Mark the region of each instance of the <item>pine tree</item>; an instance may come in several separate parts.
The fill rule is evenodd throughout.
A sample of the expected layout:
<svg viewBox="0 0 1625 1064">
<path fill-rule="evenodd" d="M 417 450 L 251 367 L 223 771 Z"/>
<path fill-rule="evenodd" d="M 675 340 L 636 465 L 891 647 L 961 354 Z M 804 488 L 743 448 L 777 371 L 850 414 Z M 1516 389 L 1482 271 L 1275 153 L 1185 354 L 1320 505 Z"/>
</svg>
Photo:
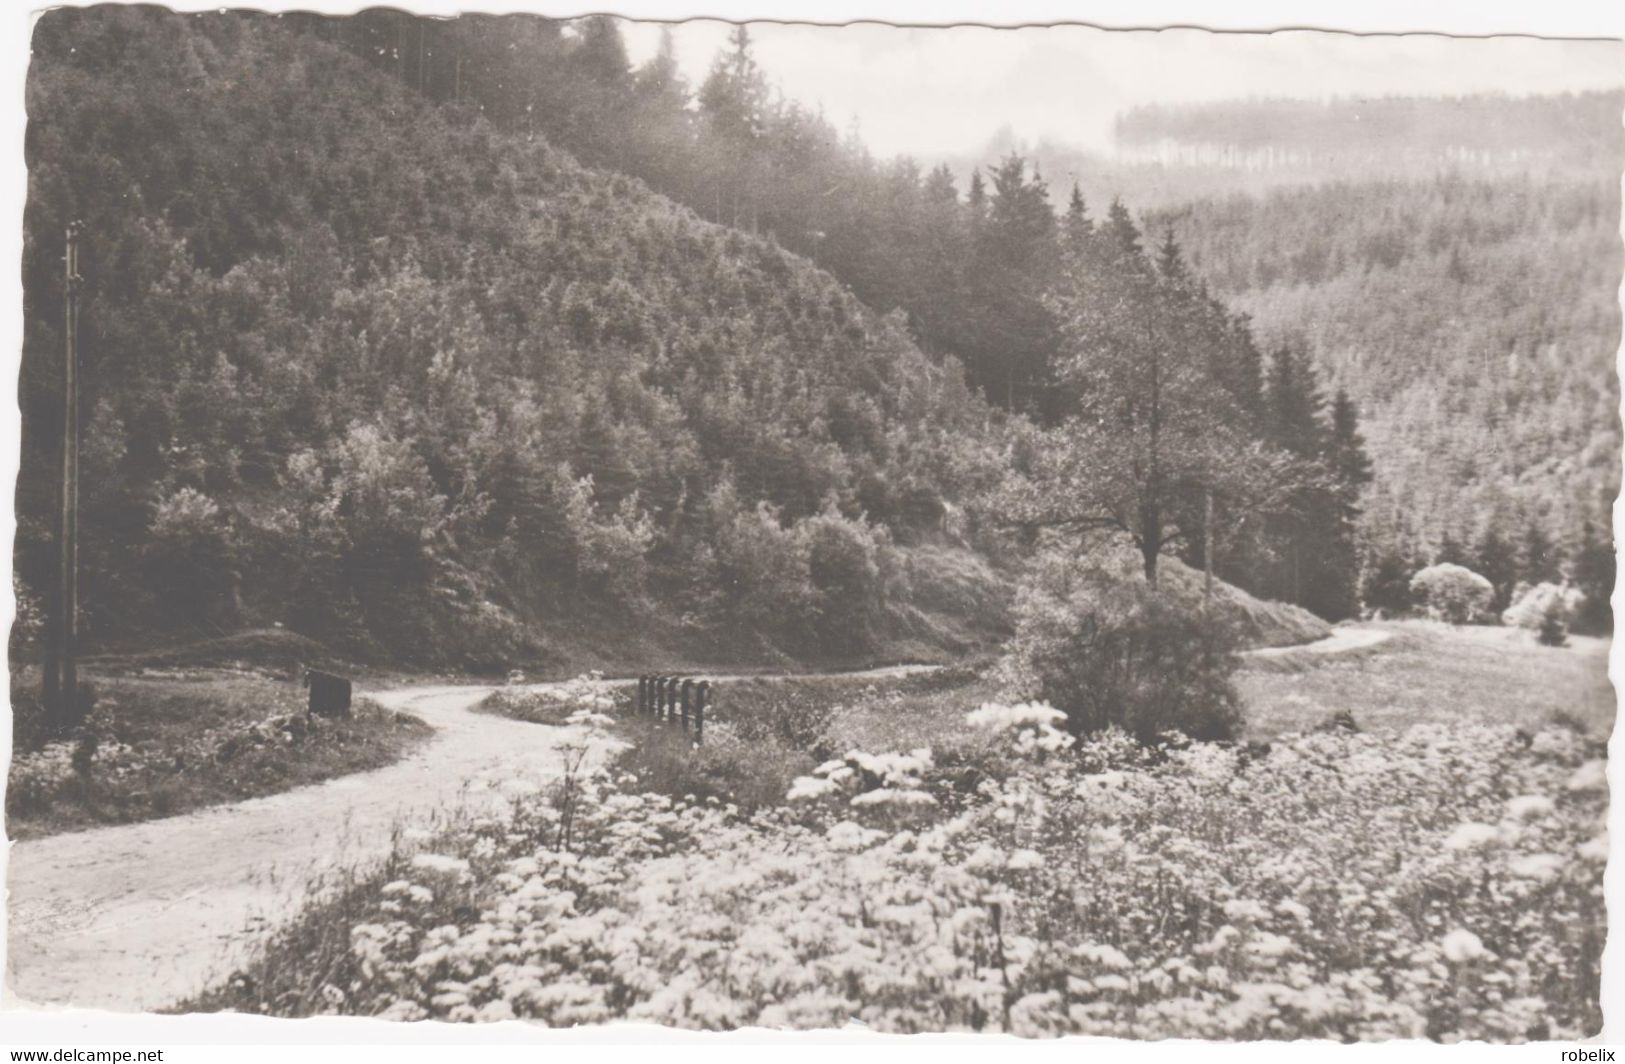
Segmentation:
<svg viewBox="0 0 1625 1064">
<path fill-rule="evenodd" d="M 1013 153 L 994 168 L 986 218 L 974 232 L 973 260 L 967 293 L 977 329 L 970 337 L 967 366 L 990 399 L 1012 409 L 1036 410 L 1044 399 L 1040 389 L 1046 384 L 1057 341 L 1053 318 L 1040 300 L 1053 281 L 1059 248 L 1055 239 L 1056 222 L 1044 181 L 1036 174 L 1028 178 L 1026 161 Z"/>
<path fill-rule="evenodd" d="M 1189 274 L 1183 259 L 1182 251 L 1174 235 L 1172 227 L 1167 227 L 1164 233 L 1164 238 L 1158 249 L 1157 264 L 1160 276 L 1167 282 L 1177 288 L 1184 285 L 1189 279 Z"/>
<path fill-rule="evenodd" d="M 987 213 L 987 198 L 986 185 L 980 169 L 974 169 L 971 174 L 967 194 L 967 205 L 969 218 L 973 232 L 985 221 Z"/>
<path fill-rule="evenodd" d="M 1453 564 L 1471 568 L 1472 559 L 1463 542 L 1447 529 L 1441 537 L 1438 547 L 1433 553 L 1432 564 Z"/>
<path fill-rule="evenodd" d="M 1555 582 L 1561 578 L 1560 564 L 1561 554 L 1539 519 L 1531 516 L 1527 526 L 1522 546 L 1522 577 L 1528 583 Z"/>
<path fill-rule="evenodd" d="M 1365 447 L 1365 441 L 1359 429 L 1358 409 L 1345 390 L 1340 388 L 1336 393 L 1332 404 L 1329 449 L 1330 463 L 1338 484 L 1345 490 L 1345 504 L 1352 506 L 1356 502 L 1359 491 L 1373 481 L 1373 468 Z M 1351 519 L 1357 513 L 1350 513 Z"/>
<path fill-rule="evenodd" d="M 1088 215 L 1087 207 L 1079 185 L 1074 182 L 1062 226 L 1065 250 L 1074 254 L 1080 253 L 1087 245 L 1095 230 L 1094 222 Z"/>
<path fill-rule="evenodd" d="M 633 83 L 632 69 L 616 17 L 598 14 L 577 23 L 579 39 L 568 55 L 566 88 L 570 98 L 566 108 L 568 126 L 562 133 L 584 161 L 620 166 L 630 161 L 627 140 L 623 134 L 633 103 Z"/>
<path fill-rule="evenodd" d="M 1616 582 L 1616 552 L 1611 538 L 1589 518 L 1584 522 L 1573 564 L 1573 581 L 1585 596 L 1575 621 L 1575 629 L 1590 634 L 1605 634 L 1613 630 L 1613 616 L 1610 602 Z"/>
<path fill-rule="evenodd" d="M 1310 560 L 1302 604 L 1329 619 L 1340 620 L 1354 615 L 1358 607 L 1359 556 L 1356 543 L 1363 491 L 1372 480 L 1372 469 L 1358 425 L 1357 409 L 1347 395 L 1340 390 L 1334 400 L 1321 463 L 1331 477 L 1321 502 L 1317 504 L 1304 528 Z"/>
<path fill-rule="evenodd" d="M 1366 560 L 1366 567 L 1361 577 L 1360 598 L 1365 608 L 1391 616 L 1404 614 L 1414 607 L 1410 586 L 1410 579 L 1421 566 L 1409 549 L 1390 544 L 1374 549 Z"/>
<path fill-rule="evenodd" d="M 694 130 L 689 109 L 690 91 L 677 63 L 671 27 L 663 27 L 657 52 L 634 76 L 631 126 L 640 135 L 627 138 L 625 150 L 630 160 L 629 167 L 653 187 L 668 195 L 685 196 L 692 194 L 692 174 L 694 166 Z"/>
<path fill-rule="evenodd" d="M 758 217 L 755 195 L 759 187 L 760 154 L 768 118 L 769 91 L 766 78 L 753 56 L 748 27 L 739 23 L 729 37 L 730 50 L 718 56 L 698 95 L 699 111 L 702 121 L 702 150 L 710 157 L 713 220 L 754 230 Z"/>
<path fill-rule="evenodd" d="M 1249 421 L 1249 428 L 1256 432 L 1262 432 L 1265 382 L 1264 357 L 1253 337 L 1249 318 L 1244 314 L 1232 314 L 1210 296 L 1214 311 L 1222 318 L 1217 345 L 1218 356 L 1223 365 L 1223 377 L 1228 389 Z"/>
<path fill-rule="evenodd" d="M 1271 435 L 1279 446 L 1291 453 L 1304 457 L 1316 457 L 1324 452 L 1325 430 L 1321 420 L 1325 404 L 1308 357 L 1290 347 L 1281 347 L 1272 362 L 1267 382 L 1268 423 Z"/>
<path fill-rule="evenodd" d="M 1490 581 L 1494 589 L 1490 609 L 1498 615 L 1509 607 L 1520 576 L 1519 560 L 1515 546 L 1502 535 L 1493 519 L 1486 527 L 1474 548 L 1472 561 L 1469 567 Z"/>
<path fill-rule="evenodd" d="M 1114 198 L 1108 210 L 1105 233 L 1113 243 L 1118 254 L 1126 261 L 1143 260 L 1143 253 L 1140 230 L 1133 220 L 1129 211 L 1119 198 Z"/>
</svg>

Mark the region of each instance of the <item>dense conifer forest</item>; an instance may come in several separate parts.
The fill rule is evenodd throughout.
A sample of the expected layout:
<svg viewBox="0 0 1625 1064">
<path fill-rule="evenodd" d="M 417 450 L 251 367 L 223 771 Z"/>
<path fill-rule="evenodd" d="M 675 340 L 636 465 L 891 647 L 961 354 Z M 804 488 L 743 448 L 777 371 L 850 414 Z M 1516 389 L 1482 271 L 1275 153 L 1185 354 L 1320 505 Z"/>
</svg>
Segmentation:
<svg viewBox="0 0 1625 1064">
<path fill-rule="evenodd" d="M 966 386 L 957 366 L 922 356 L 901 321 L 868 311 L 831 277 L 767 240 L 705 222 L 629 177 L 588 170 L 542 138 L 504 132 L 476 115 L 443 110 L 345 52 L 265 16 L 194 19 L 130 10 L 42 20 L 29 90 L 28 333 L 22 384 L 26 456 L 19 488 L 19 571 L 25 590 L 47 586 L 59 401 L 60 235 L 69 218 L 84 219 L 84 584 L 89 632 L 107 639 L 164 616 L 205 631 L 276 622 L 362 650 L 502 660 L 520 653 L 546 621 L 585 613 L 746 632 L 770 642 L 817 638 L 861 650 L 882 612 L 894 628 L 912 596 L 988 580 L 949 513 L 996 468 L 999 418 Z"/>
<path fill-rule="evenodd" d="M 1532 522 L 1573 550 L 1587 522 L 1605 526 L 1619 479 L 1618 381 L 1612 367 L 1619 340 L 1618 180 L 1566 181 L 1505 177 L 1490 181 L 1449 174 L 1429 180 L 1347 183 L 1279 190 L 1262 199 L 1230 197 L 1157 213 L 1155 225 L 1171 227 L 1186 243 L 1194 266 L 1230 304 L 1251 314 L 1255 331 L 1266 344 L 1293 344 L 1311 353 L 1330 383 L 1347 390 L 1363 410 L 1377 478 L 1366 498 L 1366 531 L 1380 544 L 1432 552 L 1450 538 L 1471 543 L 1490 530 L 1521 537 Z"/>
</svg>

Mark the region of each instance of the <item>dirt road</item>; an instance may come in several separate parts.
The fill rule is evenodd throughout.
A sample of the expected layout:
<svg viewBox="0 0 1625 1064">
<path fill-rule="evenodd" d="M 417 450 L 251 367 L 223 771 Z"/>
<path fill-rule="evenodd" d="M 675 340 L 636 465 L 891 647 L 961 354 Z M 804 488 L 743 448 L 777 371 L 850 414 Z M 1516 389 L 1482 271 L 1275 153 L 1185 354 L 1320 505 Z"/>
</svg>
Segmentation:
<svg viewBox="0 0 1625 1064">
<path fill-rule="evenodd" d="M 239 965 L 270 929 L 295 913 L 316 875 L 386 855 L 397 828 L 423 828 L 460 810 L 500 804 L 503 788 L 517 781 L 544 781 L 560 771 L 560 745 L 575 739 L 572 732 L 469 711 L 491 688 L 455 686 L 410 688 L 372 696 L 387 706 L 415 713 L 438 730 L 421 749 L 392 766 L 258 799 L 149 822 L 103 828 L 17 843 L 10 848 L 6 982 L 0 1005 L 54 1004 L 149 1012 L 183 998 Z M 878 679 L 906 674 L 918 667 L 899 667 L 858 674 Z"/>
<path fill-rule="evenodd" d="M 73 833 L 15 844 L 10 851 L 6 1004 L 65 1004 L 127 1010 L 152 1010 L 187 995 L 240 961 L 271 925 L 292 914 L 315 874 L 386 854 L 397 826 L 423 826 L 456 810 L 503 800 L 495 781 L 548 777 L 560 767 L 558 747 L 571 733 L 468 711 L 490 688 L 412 688 L 375 696 L 381 703 L 419 715 L 438 732 L 423 748 L 392 766 L 270 796 L 171 818 Z"/>
<path fill-rule="evenodd" d="M 1386 629 L 1351 626 L 1340 626 L 1333 629 L 1330 635 L 1308 643 L 1276 647 L 1258 648 L 1244 652 L 1243 657 L 1265 660 L 1306 654 L 1321 655 L 1335 655 L 1363 649 L 1381 644 L 1392 637 L 1392 631 Z"/>
</svg>

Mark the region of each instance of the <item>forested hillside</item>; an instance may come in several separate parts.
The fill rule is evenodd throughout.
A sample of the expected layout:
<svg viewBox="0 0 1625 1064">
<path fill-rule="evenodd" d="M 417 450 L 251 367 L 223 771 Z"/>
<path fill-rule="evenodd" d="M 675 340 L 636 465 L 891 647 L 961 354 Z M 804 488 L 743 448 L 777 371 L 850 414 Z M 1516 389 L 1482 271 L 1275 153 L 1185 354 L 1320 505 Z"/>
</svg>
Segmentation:
<svg viewBox="0 0 1625 1064">
<path fill-rule="evenodd" d="M 901 321 L 872 315 L 834 279 L 771 242 L 704 222 L 630 178 L 587 170 L 541 137 L 497 128 L 473 107 L 441 108 L 350 53 L 267 15 L 177 16 L 151 9 L 56 10 L 38 21 L 28 88 L 23 465 L 18 488 L 18 570 L 26 597 L 47 586 L 60 401 L 61 235 L 69 219 L 83 219 L 83 593 L 93 642 L 162 623 L 206 631 L 277 622 L 359 652 L 493 663 L 540 652 L 552 634 L 606 615 L 628 632 L 741 633 L 740 647 L 865 651 L 878 631 L 948 641 L 999 623 L 998 590 L 952 515 L 993 469 L 999 418 L 967 388 L 956 366 L 922 356 Z"/>
<path fill-rule="evenodd" d="M 1155 213 L 1149 224 L 1178 233 L 1195 268 L 1226 301 L 1250 313 L 1262 343 L 1301 345 L 1361 405 L 1377 477 L 1366 499 L 1366 532 L 1378 542 L 1432 551 L 1449 541 L 1474 544 L 1491 527 L 1506 537 L 1521 538 L 1532 523 L 1572 553 L 1587 521 L 1606 528 L 1619 469 L 1618 379 L 1613 366 L 1621 332 L 1616 292 L 1621 272 L 1618 178 L 1585 182 L 1509 177 L 1477 181 L 1453 174 L 1425 180 L 1342 183 L 1278 190 L 1264 198 L 1228 197 Z"/>
<path fill-rule="evenodd" d="M 1617 295 L 1621 272 L 1619 173 L 1625 164 L 1624 93 L 1612 91 L 1547 96 L 1240 101 L 1135 108 L 1120 118 L 1114 156 L 998 135 L 969 166 L 1023 153 L 1052 177 L 1073 176 L 1094 199 L 1125 194 L 1152 235 L 1175 234 L 1194 270 L 1232 308 L 1249 313 L 1258 342 L 1268 350 L 1298 349 L 1360 409 L 1375 469 L 1361 518 L 1364 568 L 1408 571 L 1434 557 L 1495 571 L 1499 602 L 1522 580 L 1556 579 L 1565 562 L 1609 554 L 1609 512 L 1619 481 L 1618 379 L 1613 365 L 1621 334 Z"/>
</svg>

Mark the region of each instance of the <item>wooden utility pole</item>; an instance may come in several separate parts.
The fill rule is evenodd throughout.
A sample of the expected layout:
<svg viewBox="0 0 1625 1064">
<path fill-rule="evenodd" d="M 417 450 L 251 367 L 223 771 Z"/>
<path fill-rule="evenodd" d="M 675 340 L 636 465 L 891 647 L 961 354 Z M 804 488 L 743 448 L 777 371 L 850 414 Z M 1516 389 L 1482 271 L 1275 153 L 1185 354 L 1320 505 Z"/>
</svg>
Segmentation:
<svg viewBox="0 0 1625 1064">
<path fill-rule="evenodd" d="M 1211 602 L 1214 584 L 1214 502 L 1212 489 L 1205 491 L 1204 504 L 1204 531 L 1203 535 L 1204 551 L 1204 602 Z"/>
<path fill-rule="evenodd" d="M 42 698 L 47 713 L 60 727 L 70 727 L 78 723 L 79 702 L 77 688 L 78 611 L 78 554 L 77 531 L 79 476 L 78 328 L 80 279 L 77 262 L 77 241 L 83 223 L 71 222 L 65 232 L 63 406 L 63 425 L 61 447 L 60 509 L 57 515 L 58 573 L 52 601 L 53 613 L 47 639 Z"/>
</svg>

